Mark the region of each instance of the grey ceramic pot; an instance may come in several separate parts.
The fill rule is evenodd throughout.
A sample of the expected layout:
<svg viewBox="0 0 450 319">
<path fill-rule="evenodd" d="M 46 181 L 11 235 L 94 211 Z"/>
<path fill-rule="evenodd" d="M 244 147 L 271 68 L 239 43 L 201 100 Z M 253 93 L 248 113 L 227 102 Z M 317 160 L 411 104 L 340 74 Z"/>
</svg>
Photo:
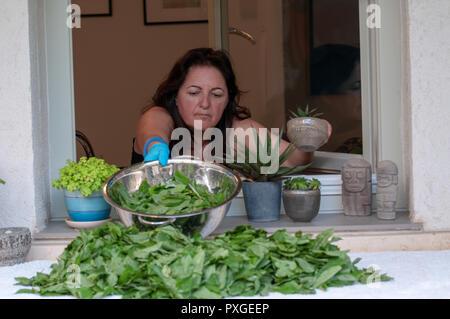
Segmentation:
<svg viewBox="0 0 450 319">
<path fill-rule="evenodd" d="M 12 227 L 8 228 L 0 228 L 0 266 L 9 266 L 24 262 L 27 255 L 31 247 L 31 233 L 28 228 L 20 227 Z"/>
<path fill-rule="evenodd" d="M 308 222 L 317 216 L 320 208 L 320 200 L 321 196 L 320 189 L 315 190 L 283 190 L 282 195 L 283 199 L 283 203 L 286 215 L 295 221 L 304 222 Z"/>
<path fill-rule="evenodd" d="M 242 187 L 244 198 L 244 203 L 249 221 L 260 222 L 278 221 L 280 217 L 282 180 L 277 182 L 243 182 Z"/>
<path fill-rule="evenodd" d="M 298 118 L 293 118 L 287 122 L 287 135 L 290 141 L 294 143 L 297 148 L 303 151 L 307 152 L 311 152 L 316 150 L 325 143 L 328 137 L 328 125 L 326 121 L 318 118 L 310 117 L 300 117 Z"/>
</svg>

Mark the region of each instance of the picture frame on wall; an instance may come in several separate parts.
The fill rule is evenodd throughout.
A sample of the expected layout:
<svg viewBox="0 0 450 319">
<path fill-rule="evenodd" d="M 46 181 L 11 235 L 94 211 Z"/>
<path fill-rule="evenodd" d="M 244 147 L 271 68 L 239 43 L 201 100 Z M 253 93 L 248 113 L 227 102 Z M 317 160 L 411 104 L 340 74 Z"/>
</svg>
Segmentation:
<svg viewBox="0 0 450 319">
<path fill-rule="evenodd" d="M 72 0 L 72 4 L 76 4 L 80 6 L 81 12 L 81 17 L 112 17 L 112 0 Z"/>
<path fill-rule="evenodd" d="M 175 24 L 186 23 L 208 23 L 208 15 L 207 0 L 143 0 L 144 18 L 144 24 L 147 25 Z"/>
</svg>

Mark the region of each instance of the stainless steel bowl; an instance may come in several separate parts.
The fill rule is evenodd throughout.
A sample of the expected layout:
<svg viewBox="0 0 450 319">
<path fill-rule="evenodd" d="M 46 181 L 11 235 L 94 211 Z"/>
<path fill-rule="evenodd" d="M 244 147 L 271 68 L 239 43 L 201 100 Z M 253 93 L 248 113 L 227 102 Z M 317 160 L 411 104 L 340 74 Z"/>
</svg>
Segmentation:
<svg viewBox="0 0 450 319">
<path fill-rule="evenodd" d="M 147 162 L 136 164 L 121 170 L 109 178 L 105 183 L 102 190 L 105 200 L 117 211 L 121 221 L 126 226 L 136 225 L 141 229 L 152 228 L 163 225 L 172 224 L 182 230 L 184 234 L 191 235 L 198 231 L 204 238 L 212 233 L 218 226 L 228 211 L 232 200 L 241 191 L 241 180 L 227 168 L 221 165 L 188 158 L 181 158 L 169 159 L 167 166 L 161 166 L 158 161 Z M 124 186 L 129 193 L 135 192 L 145 179 L 151 185 L 155 185 L 168 180 L 174 175 L 175 171 L 179 171 L 186 175 L 190 180 L 207 187 L 209 191 L 216 193 L 220 191 L 219 187 L 224 179 L 228 178 L 232 181 L 231 185 L 230 196 L 220 205 L 203 210 L 184 214 L 174 215 L 155 215 L 131 211 L 120 206 L 111 199 L 110 194 L 110 190 L 115 184 L 120 183 Z"/>
</svg>

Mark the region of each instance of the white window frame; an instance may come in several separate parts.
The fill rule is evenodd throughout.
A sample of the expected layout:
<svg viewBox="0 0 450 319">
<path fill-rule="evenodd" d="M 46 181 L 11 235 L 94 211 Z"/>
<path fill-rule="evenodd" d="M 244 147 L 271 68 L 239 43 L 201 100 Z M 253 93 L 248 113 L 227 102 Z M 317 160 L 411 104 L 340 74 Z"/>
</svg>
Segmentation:
<svg viewBox="0 0 450 319">
<path fill-rule="evenodd" d="M 58 178 L 59 174 L 59 169 L 66 165 L 66 159 L 76 161 L 75 115 L 74 90 L 72 35 L 71 29 L 66 24 L 68 16 L 67 9 L 71 2 L 70 0 L 44 0 L 45 38 L 46 45 L 45 55 L 47 72 L 47 92 L 49 121 L 50 181 Z M 53 219 L 61 219 L 67 217 L 62 191 L 51 187 L 50 194 L 50 217 Z"/>
<path fill-rule="evenodd" d="M 372 107 L 363 109 L 363 126 L 371 129 L 364 131 L 363 139 L 370 142 L 370 148 L 364 147 L 363 157 L 373 163 L 385 159 L 393 160 L 399 166 L 399 197 L 397 203 L 397 210 L 408 210 L 407 173 L 403 159 L 401 142 L 402 134 L 400 106 L 402 102 L 401 95 L 402 82 L 401 73 L 401 27 L 403 3 L 399 0 L 360 0 L 360 16 L 367 16 L 366 9 L 369 4 L 376 4 L 380 6 L 382 14 L 382 29 L 367 29 L 364 19 L 360 19 L 361 30 L 362 102 Z M 67 159 L 76 160 L 75 117 L 72 42 L 72 31 L 66 25 L 68 14 L 67 7 L 71 4 L 71 0 L 43 0 L 45 19 L 45 50 L 49 123 L 50 154 L 50 180 L 56 179 L 59 173 L 59 169 L 65 165 Z M 228 28 L 223 20 L 220 9 L 226 10 L 226 0 L 209 0 L 209 20 L 217 23 L 210 23 L 210 43 L 214 48 L 227 48 L 226 37 L 221 36 Z M 322 195 L 327 204 L 321 208 L 321 213 L 341 211 L 340 175 L 315 175 L 323 184 Z M 50 195 L 50 215 L 52 219 L 61 219 L 67 216 L 61 191 L 51 188 Z M 326 155 L 316 152 L 317 161 L 329 161 Z M 231 215 L 241 214 L 237 208 Z M 374 187 L 377 182 L 373 176 Z"/>
</svg>

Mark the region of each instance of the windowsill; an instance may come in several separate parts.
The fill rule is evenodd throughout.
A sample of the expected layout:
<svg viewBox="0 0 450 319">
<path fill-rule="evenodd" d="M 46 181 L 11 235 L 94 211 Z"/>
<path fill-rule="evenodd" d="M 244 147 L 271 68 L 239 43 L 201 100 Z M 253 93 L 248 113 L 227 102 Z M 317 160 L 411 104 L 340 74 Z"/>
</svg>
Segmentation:
<svg viewBox="0 0 450 319">
<path fill-rule="evenodd" d="M 280 220 L 273 222 L 250 222 L 246 216 L 232 216 L 226 217 L 212 235 L 218 235 L 239 225 L 246 224 L 250 225 L 256 228 L 264 228 L 267 232 L 272 233 L 279 229 L 285 229 L 291 233 L 299 231 L 315 233 L 323 231 L 332 228 L 337 232 L 354 231 L 368 232 L 375 231 L 397 231 L 402 230 L 419 231 L 423 230 L 422 224 L 414 223 L 410 221 L 409 212 L 397 212 L 396 220 L 381 220 L 377 218 L 375 213 L 369 216 L 346 216 L 341 213 L 336 213 L 320 214 L 310 222 L 295 222 L 286 215 L 281 215 Z"/>
<path fill-rule="evenodd" d="M 375 213 L 370 216 L 346 216 L 340 213 L 328 214 L 320 214 L 310 222 L 306 223 L 292 221 L 288 216 L 282 214 L 279 221 L 271 222 L 249 222 L 246 216 L 227 216 L 212 234 L 212 236 L 220 234 L 239 225 L 247 224 L 257 228 L 264 228 L 267 232 L 272 233 L 279 229 L 285 229 L 291 233 L 299 231 L 314 233 L 323 231 L 332 227 L 337 232 L 355 232 L 390 231 L 423 231 L 422 224 L 414 223 L 410 221 L 408 212 L 397 212 L 397 218 L 394 220 L 378 220 Z M 33 235 L 33 240 L 73 240 L 78 236 L 79 231 L 69 227 L 63 220 L 54 220 L 49 222 L 46 228 L 42 231 Z"/>
</svg>

